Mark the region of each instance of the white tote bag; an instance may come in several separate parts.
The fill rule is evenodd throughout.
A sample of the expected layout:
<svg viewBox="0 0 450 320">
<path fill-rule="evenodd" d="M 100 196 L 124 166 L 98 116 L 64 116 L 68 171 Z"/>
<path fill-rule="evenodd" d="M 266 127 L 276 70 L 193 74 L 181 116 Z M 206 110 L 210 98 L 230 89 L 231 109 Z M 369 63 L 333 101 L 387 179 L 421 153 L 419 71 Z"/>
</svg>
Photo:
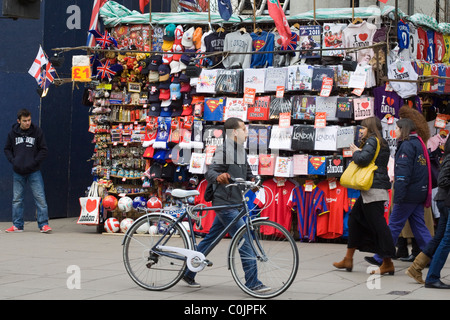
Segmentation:
<svg viewBox="0 0 450 320">
<path fill-rule="evenodd" d="M 91 225 L 99 225 L 99 217 L 101 206 L 101 198 L 98 193 L 98 184 L 95 180 L 91 186 L 87 197 L 80 197 L 79 200 L 81 209 L 80 216 L 76 224 Z"/>
</svg>

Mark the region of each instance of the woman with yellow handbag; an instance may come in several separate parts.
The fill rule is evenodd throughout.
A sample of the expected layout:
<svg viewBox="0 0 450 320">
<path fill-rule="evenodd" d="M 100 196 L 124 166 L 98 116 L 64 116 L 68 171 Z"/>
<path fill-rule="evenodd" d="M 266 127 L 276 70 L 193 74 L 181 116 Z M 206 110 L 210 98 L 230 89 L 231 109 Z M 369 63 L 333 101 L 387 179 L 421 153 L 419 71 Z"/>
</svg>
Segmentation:
<svg viewBox="0 0 450 320">
<path fill-rule="evenodd" d="M 356 249 L 361 251 L 377 253 L 383 257 L 383 265 L 379 268 L 393 275 L 395 270 L 391 258 L 395 256 L 395 248 L 391 233 L 384 216 L 384 203 L 389 199 L 389 195 L 388 191 L 391 187 L 387 171 L 387 166 L 389 158 L 389 148 L 387 142 L 382 138 L 381 129 L 382 131 L 381 122 L 377 117 L 371 117 L 363 120 L 361 124 L 362 128 L 361 148 L 351 144 L 351 149 L 353 153 L 353 162 L 359 167 L 364 168 L 370 166 L 374 166 L 372 186 L 367 190 L 361 190 L 361 195 L 357 200 L 350 213 L 348 223 L 349 231 L 347 249 L 346 255 L 342 261 L 333 263 L 336 268 L 352 271 L 353 267 L 353 256 Z"/>
</svg>

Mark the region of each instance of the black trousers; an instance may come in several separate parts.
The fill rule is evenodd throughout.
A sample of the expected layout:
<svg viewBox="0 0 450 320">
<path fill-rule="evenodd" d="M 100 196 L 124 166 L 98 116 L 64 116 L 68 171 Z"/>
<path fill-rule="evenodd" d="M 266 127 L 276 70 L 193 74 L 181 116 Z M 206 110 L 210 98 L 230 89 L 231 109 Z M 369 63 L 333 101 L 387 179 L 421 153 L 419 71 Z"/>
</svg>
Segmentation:
<svg viewBox="0 0 450 320">
<path fill-rule="evenodd" d="M 396 253 L 394 242 L 389 228 L 384 217 L 384 201 L 380 201 L 364 204 L 361 195 L 354 205 L 349 215 L 348 224 L 349 229 L 348 242 L 347 248 L 355 248 L 360 251 L 376 253 L 377 254 L 384 258 L 394 258 Z"/>
</svg>

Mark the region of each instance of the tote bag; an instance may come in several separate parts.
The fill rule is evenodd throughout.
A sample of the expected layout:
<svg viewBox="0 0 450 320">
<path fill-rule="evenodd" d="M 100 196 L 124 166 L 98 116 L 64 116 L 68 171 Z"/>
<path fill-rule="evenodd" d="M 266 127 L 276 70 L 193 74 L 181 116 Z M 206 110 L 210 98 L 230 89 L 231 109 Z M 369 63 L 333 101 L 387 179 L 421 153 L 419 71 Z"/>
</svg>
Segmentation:
<svg viewBox="0 0 450 320">
<path fill-rule="evenodd" d="M 91 186 L 87 197 L 80 197 L 79 200 L 81 210 L 79 218 L 76 224 L 89 225 L 99 225 L 99 217 L 101 206 L 101 198 L 98 193 L 98 184 L 95 180 Z"/>
<path fill-rule="evenodd" d="M 374 157 L 369 165 L 365 167 L 361 167 L 356 164 L 352 161 L 341 176 L 340 181 L 341 185 L 347 188 L 350 188 L 358 190 L 362 190 L 366 191 L 370 189 L 372 185 L 373 181 L 374 171 L 379 168 L 375 165 L 375 159 L 376 161 L 380 148 L 380 144 L 377 138 L 377 147 L 376 152 Z"/>
</svg>

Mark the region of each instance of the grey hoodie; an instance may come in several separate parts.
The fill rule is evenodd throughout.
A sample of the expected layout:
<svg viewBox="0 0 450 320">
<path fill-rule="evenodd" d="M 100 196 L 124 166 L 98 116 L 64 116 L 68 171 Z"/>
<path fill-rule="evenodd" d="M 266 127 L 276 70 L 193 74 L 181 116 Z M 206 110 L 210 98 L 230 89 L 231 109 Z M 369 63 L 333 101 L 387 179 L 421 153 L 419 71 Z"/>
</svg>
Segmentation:
<svg viewBox="0 0 450 320">
<path fill-rule="evenodd" d="M 236 32 L 229 33 L 225 36 L 224 43 L 223 51 L 238 52 L 252 52 L 252 37 L 247 33 L 243 33 L 243 34 L 239 31 L 234 31 Z M 243 69 L 250 68 L 251 62 L 251 54 L 230 54 L 224 59 L 223 64 L 226 69 L 235 68 L 241 68 Z"/>
</svg>

